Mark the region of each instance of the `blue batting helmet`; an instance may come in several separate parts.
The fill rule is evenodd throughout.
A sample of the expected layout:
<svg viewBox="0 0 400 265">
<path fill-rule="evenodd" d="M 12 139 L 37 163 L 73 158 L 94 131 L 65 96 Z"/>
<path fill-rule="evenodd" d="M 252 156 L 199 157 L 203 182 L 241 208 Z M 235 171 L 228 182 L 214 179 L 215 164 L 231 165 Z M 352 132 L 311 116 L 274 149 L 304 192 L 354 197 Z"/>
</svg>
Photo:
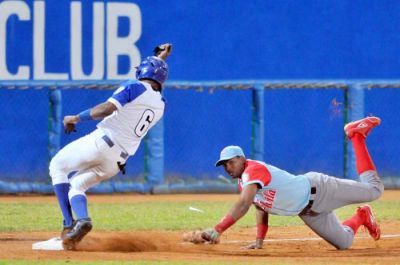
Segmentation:
<svg viewBox="0 0 400 265">
<path fill-rule="evenodd" d="M 149 79 L 153 80 L 157 82 L 161 85 L 165 82 L 168 76 L 168 66 L 165 61 L 155 56 L 150 56 L 146 58 L 145 58 L 137 68 L 136 73 L 136 77 L 138 80 L 143 79 Z"/>
</svg>

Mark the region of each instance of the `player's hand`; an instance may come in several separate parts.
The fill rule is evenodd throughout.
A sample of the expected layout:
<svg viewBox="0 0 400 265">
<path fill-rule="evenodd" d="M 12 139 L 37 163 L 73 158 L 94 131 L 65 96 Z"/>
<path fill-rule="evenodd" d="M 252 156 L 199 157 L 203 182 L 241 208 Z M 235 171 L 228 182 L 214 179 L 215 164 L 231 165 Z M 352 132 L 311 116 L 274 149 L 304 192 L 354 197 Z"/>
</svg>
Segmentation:
<svg viewBox="0 0 400 265">
<path fill-rule="evenodd" d="M 79 122 L 79 116 L 77 115 L 73 115 L 69 116 L 65 116 L 63 122 L 64 128 L 64 132 L 67 134 L 69 134 L 73 132 L 76 132 L 75 125 L 76 124 Z"/>
<path fill-rule="evenodd" d="M 156 47 L 153 51 L 155 56 L 156 56 L 164 60 L 166 60 L 170 53 L 171 53 L 172 49 L 172 44 L 168 43 L 164 44 L 162 44 Z"/>
<path fill-rule="evenodd" d="M 220 233 L 219 233 L 213 229 L 207 229 L 202 232 L 201 237 L 206 241 L 212 244 L 218 244 L 220 241 Z"/>
<path fill-rule="evenodd" d="M 263 244 L 263 240 L 259 239 L 257 239 L 256 242 L 252 243 L 251 244 L 247 246 L 241 247 L 241 249 L 262 249 Z"/>
</svg>

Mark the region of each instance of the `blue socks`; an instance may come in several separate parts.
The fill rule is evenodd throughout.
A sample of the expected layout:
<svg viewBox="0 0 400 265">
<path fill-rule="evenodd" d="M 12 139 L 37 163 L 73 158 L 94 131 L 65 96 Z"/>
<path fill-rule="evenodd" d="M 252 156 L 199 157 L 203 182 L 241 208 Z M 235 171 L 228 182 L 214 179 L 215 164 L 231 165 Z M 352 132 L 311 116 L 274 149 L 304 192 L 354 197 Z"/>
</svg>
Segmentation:
<svg viewBox="0 0 400 265">
<path fill-rule="evenodd" d="M 87 199 L 85 195 L 83 195 L 79 194 L 72 197 L 70 201 L 72 208 L 75 214 L 76 214 L 77 220 L 85 218 L 88 218 Z"/>
<path fill-rule="evenodd" d="M 54 190 L 55 193 L 64 218 L 64 227 L 67 227 L 72 225 L 73 219 L 72 214 L 71 207 L 68 196 L 70 185 L 69 183 L 61 183 L 53 186 Z"/>
<path fill-rule="evenodd" d="M 73 210 L 78 220 L 84 218 L 88 218 L 87 199 L 85 195 L 80 194 L 73 196 L 69 201 L 68 193 L 70 189 L 70 183 L 61 183 L 53 186 L 55 194 L 56 194 L 58 201 L 60 207 L 64 218 L 64 227 L 72 226 L 73 222 L 73 217 L 71 207 Z"/>
</svg>

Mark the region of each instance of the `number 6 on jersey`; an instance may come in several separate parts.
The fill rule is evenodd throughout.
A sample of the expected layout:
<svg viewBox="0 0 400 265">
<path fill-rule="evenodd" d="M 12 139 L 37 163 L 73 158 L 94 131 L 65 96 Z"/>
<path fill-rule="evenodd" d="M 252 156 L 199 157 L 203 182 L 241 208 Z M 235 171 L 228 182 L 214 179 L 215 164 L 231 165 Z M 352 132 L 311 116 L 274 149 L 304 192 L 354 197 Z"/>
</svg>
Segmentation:
<svg viewBox="0 0 400 265">
<path fill-rule="evenodd" d="M 141 118 L 136 126 L 135 130 L 135 134 L 139 137 L 142 137 L 147 131 L 150 125 L 154 119 L 155 115 L 155 114 L 152 110 L 148 109 L 146 109 L 143 114 Z"/>
</svg>

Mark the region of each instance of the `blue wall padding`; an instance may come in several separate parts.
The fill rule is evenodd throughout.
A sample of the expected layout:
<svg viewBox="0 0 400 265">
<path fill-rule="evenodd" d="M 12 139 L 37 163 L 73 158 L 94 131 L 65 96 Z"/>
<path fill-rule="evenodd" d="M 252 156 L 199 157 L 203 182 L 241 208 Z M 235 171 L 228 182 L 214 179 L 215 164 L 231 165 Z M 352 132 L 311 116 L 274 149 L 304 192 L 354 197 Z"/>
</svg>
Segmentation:
<svg viewBox="0 0 400 265">
<path fill-rule="evenodd" d="M 185 183 L 177 184 L 172 184 L 168 185 L 168 184 L 157 185 L 152 189 L 152 193 L 155 194 L 181 193 L 233 193 L 238 192 L 237 184 L 232 184 L 213 182 L 204 182 L 200 182 L 191 184 L 183 184 Z"/>
<path fill-rule="evenodd" d="M 219 174 L 223 174 L 223 169 L 214 166 L 223 147 L 234 144 L 241 146 L 246 154 L 250 157 L 251 151 L 251 113 L 252 109 L 251 104 L 251 91 L 232 91 L 220 90 L 210 91 L 206 88 L 203 92 L 198 92 L 194 90 L 179 90 L 166 89 L 165 94 L 167 101 L 167 106 L 164 120 L 165 142 L 165 173 L 167 180 L 186 179 L 193 179 L 193 181 L 200 179 L 215 179 Z"/>
<path fill-rule="evenodd" d="M 99 184 L 91 188 L 90 188 L 88 192 L 93 193 L 112 193 L 116 192 L 120 193 L 133 192 L 143 193 L 147 193 L 149 192 L 151 187 L 146 183 L 136 182 L 131 182 L 111 181 L 107 181 Z"/>
<path fill-rule="evenodd" d="M 48 93 L 47 89 L 37 90 L 10 90 L 0 89 L 0 100 L 2 112 L 2 121 L 0 124 L 0 180 L 5 181 L 17 182 L 22 181 L 36 181 L 49 182 L 48 171 Z"/>
<path fill-rule="evenodd" d="M 19 182 L 17 183 L 4 181 L 0 181 L 0 194 L 22 193 L 38 193 L 49 194 L 53 193 L 53 188 L 51 184 L 47 184 L 31 182 Z"/>
<path fill-rule="evenodd" d="M 220 150 L 228 144 L 237 144 L 243 147 L 246 154 L 251 154 L 251 123 L 252 111 L 251 106 L 252 94 L 251 90 L 241 91 L 209 90 L 204 88 L 203 91 L 166 89 L 165 93 L 168 101 L 164 122 L 165 138 L 165 186 L 177 191 L 203 186 L 199 182 L 219 179 L 220 175 L 225 174 L 222 168 L 215 168 L 214 163 L 218 158 Z M 313 170 L 339 177 L 343 177 L 343 124 L 344 118 L 343 114 L 344 90 L 336 89 L 269 89 L 264 92 L 264 107 L 265 130 L 264 146 L 266 162 L 297 174 Z M 46 100 L 48 95 L 48 90 L 0 90 L 0 98 L 5 105 L 4 118 L 8 126 L 0 126 L 1 137 L 8 140 L 1 142 L 1 192 L 34 192 L 53 193 L 48 175 L 47 130 L 48 109 Z M 396 114 L 399 99 L 398 89 L 368 89 L 363 92 L 353 85 L 349 99 L 350 104 L 349 121 L 363 116 L 363 112 L 355 113 L 363 107 L 365 115 L 376 115 L 382 118 L 382 125 L 375 130 L 367 140 L 370 151 L 380 174 L 385 178 L 385 182 L 392 186 L 398 185 L 397 175 L 399 162 L 397 139 L 399 124 Z M 111 180 L 94 188 L 92 192 L 125 192 L 129 191 L 148 192 L 152 190 L 150 183 L 146 183 L 144 177 L 144 155 L 142 146 L 136 155 L 128 161 L 128 173 L 125 177 L 120 174 Z M 76 113 L 107 99 L 112 91 L 70 90 L 63 90 L 63 115 Z M 88 122 L 78 125 L 78 133 L 69 136 L 61 134 L 62 146 L 94 129 L 96 122 Z M 34 108 L 36 116 L 31 114 L 33 109 L 27 105 L 43 102 Z M 17 107 L 11 100 L 24 103 Z"/>
<path fill-rule="evenodd" d="M 343 176 L 343 141 L 344 137 L 343 128 L 343 103 L 344 95 L 342 90 L 338 89 L 275 89 L 265 91 L 265 158 L 266 162 L 296 174 L 301 174 L 310 171 L 318 171 L 331 175 L 341 177 Z"/>
<path fill-rule="evenodd" d="M 400 183 L 400 154 L 400 146 L 399 142 L 400 128 L 399 107 L 400 97 L 399 89 L 394 89 L 387 88 L 383 89 L 371 89 L 365 91 L 365 115 L 376 115 L 382 119 L 381 125 L 372 131 L 367 139 L 368 148 L 377 168 L 378 172 L 381 176 L 386 178 L 391 177 L 397 177 L 397 179 L 390 179 L 390 182 L 394 182 Z"/>
</svg>

